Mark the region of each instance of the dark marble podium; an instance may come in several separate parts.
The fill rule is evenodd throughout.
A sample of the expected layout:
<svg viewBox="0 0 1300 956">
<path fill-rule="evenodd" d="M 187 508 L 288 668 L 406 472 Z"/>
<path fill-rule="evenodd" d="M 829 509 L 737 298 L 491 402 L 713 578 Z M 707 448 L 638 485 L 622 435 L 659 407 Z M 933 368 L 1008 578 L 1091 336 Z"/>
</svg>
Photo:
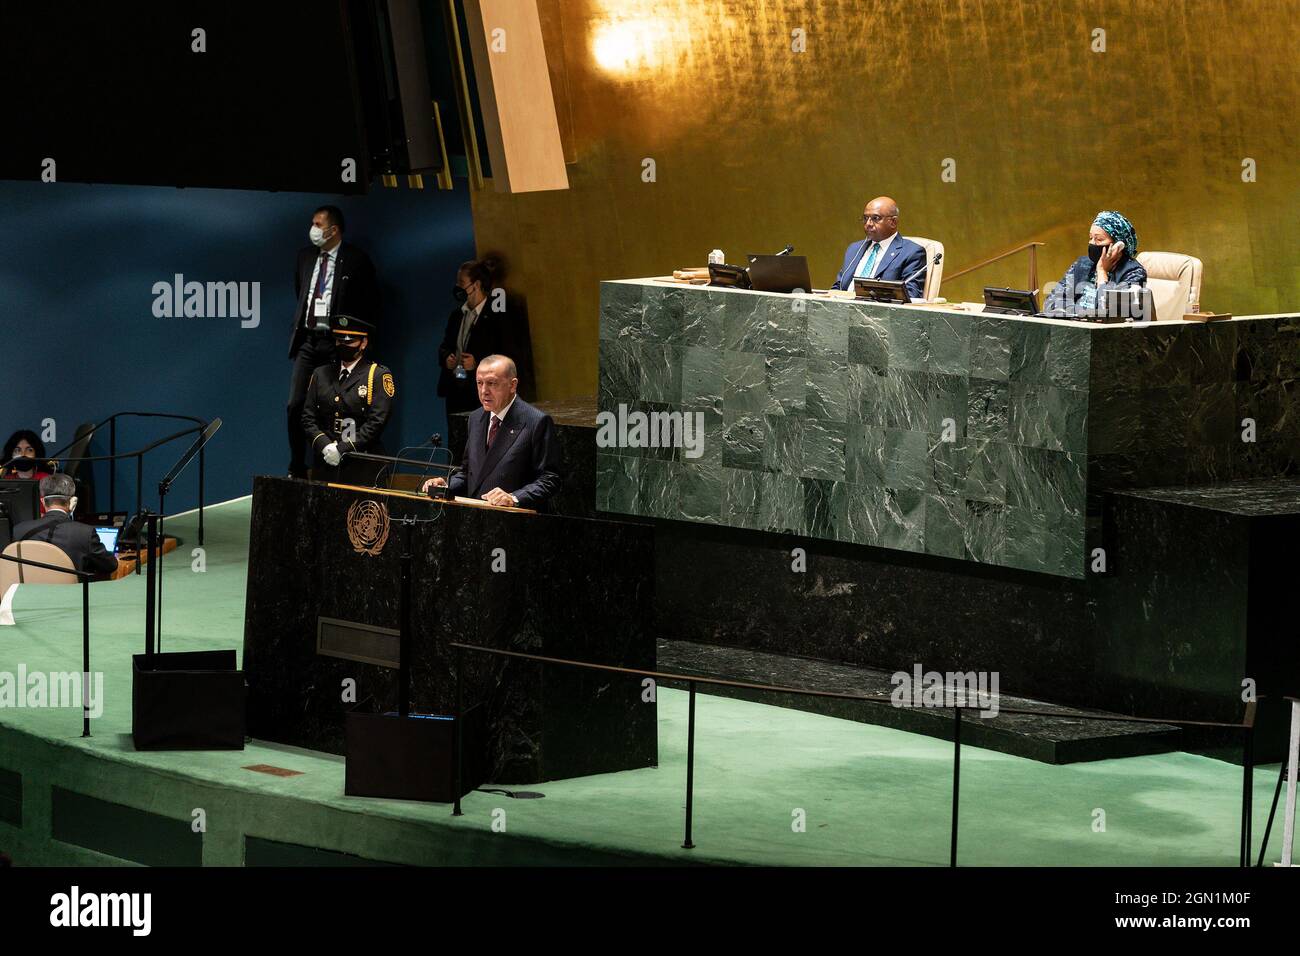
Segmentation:
<svg viewBox="0 0 1300 956">
<path fill-rule="evenodd" d="M 342 754 L 344 714 L 349 710 L 391 712 L 397 705 L 396 636 L 404 516 L 413 516 L 412 712 L 454 714 L 456 657 L 446 645 L 453 641 L 602 664 L 654 669 L 655 645 L 652 629 L 653 530 L 626 522 L 518 513 L 437 502 L 421 496 L 344 489 L 303 481 L 263 477 L 255 479 L 243 665 L 249 682 L 249 733 L 256 738 Z M 644 700 L 639 678 L 466 653 L 464 675 L 466 704 L 487 704 L 493 782 L 526 783 L 653 765 L 656 761 L 656 708 Z M 355 701 L 344 699 L 345 681 L 355 681 Z M 374 543 L 385 526 L 386 541 Z"/>
</svg>

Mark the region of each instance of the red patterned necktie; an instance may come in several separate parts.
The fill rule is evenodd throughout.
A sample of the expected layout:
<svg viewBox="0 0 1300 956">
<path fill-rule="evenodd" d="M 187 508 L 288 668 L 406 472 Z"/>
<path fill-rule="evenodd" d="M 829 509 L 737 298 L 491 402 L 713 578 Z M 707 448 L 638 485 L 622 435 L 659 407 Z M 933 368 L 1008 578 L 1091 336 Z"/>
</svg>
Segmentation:
<svg viewBox="0 0 1300 956">
<path fill-rule="evenodd" d="M 499 427 L 500 421 L 494 414 L 491 418 L 491 422 L 487 438 L 487 447 L 490 448 L 496 436 Z"/>
</svg>

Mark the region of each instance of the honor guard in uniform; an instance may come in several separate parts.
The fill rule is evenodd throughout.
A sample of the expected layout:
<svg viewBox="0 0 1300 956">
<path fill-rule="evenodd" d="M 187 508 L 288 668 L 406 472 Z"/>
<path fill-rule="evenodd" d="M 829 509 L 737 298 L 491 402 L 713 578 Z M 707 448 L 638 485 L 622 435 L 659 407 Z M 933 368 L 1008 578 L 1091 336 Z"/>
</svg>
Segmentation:
<svg viewBox="0 0 1300 956">
<path fill-rule="evenodd" d="M 316 369 L 309 384 L 302 422 L 310 444 L 313 479 L 371 486 L 386 467 L 380 463 L 344 456 L 351 451 L 384 454 L 380 436 L 390 416 L 395 389 L 393 376 L 389 369 L 369 359 L 366 352 L 374 325 L 346 314 L 329 318 L 338 358 L 335 364 Z"/>
</svg>

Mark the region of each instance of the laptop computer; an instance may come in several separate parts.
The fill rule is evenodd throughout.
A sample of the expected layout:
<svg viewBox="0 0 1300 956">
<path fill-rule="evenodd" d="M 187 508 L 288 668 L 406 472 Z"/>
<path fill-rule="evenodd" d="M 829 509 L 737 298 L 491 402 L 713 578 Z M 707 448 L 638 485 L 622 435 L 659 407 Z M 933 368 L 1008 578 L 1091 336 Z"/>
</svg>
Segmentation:
<svg viewBox="0 0 1300 956">
<path fill-rule="evenodd" d="M 121 528 L 117 527 L 101 526 L 95 529 L 96 533 L 104 547 L 106 551 L 112 554 L 116 553 L 118 540 Z"/>
<path fill-rule="evenodd" d="M 758 255 L 752 254 L 747 256 L 749 264 L 748 273 L 752 289 L 758 291 L 788 293 L 795 291 L 811 292 L 812 286 L 806 257 L 790 255 Z"/>
</svg>

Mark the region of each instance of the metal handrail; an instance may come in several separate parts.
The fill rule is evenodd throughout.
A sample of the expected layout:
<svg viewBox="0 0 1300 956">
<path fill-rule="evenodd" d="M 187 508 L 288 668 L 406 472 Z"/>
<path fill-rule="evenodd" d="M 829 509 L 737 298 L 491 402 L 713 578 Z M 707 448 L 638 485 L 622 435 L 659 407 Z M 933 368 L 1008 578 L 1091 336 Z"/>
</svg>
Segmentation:
<svg viewBox="0 0 1300 956">
<path fill-rule="evenodd" d="M 1025 250 L 1029 250 L 1029 272 L 1028 285 L 1029 289 L 1036 293 L 1039 289 L 1037 267 L 1037 247 L 1047 245 L 1041 241 L 1028 241 L 985 260 L 944 275 L 941 279 L 941 284 L 963 276 Z"/>
<path fill-rule="evenodd" d="M 195 416 L 167 413 L 132 411 L 120 411 L 114 413 L 45 458 L 71 462 L 116 461 L 122 459 L 135 458 L 137 466 L 136 487 L 136 514 L 143 510 L 143 456 L 162 445 L 201 431 L 211 423 Z M 117 419 L 122 417 L 157 418 L 194 422 L 194 426 L 157 440 L 145 447 L 131 452 L 116 453 L 116 435 Z M 110 454 L 103 456 L 81 456 L 60 459 L 61 453 L 79 442 L 90 438 L 105 425 L 109 425 L 109 436 Z M 198 492 L 198 545 L 204 545 L 205 483 L 205 448 L 199 451 Z M 116 511 L 116 468 L 109 467 L 109 511 Z"/>
<path fill-rule="evenodd" d="M 770 685 L 585 662 L 449 641 L 448 646 L 456 651 L 456 689 L 458 734 L 463 712 L 463 652 L 467 651 L 585 669 L 687 683 L 689 696 L 688 717 L 687 781 L 684 849 L 693 849 L 693 810 L 695 714 L 696 684 L 722 686 L 812 697 L 833 698 L 888 705 L 896 709 L 952 710 L 954 751 L 952 813 L 950 836 L 950 866 L 957 866 L 957 848 L 962 712 L 980 708 L 963 704 L 948 704 L 938 707 L 912 704 L 898 705 L 890 696 L 859 694 Z M 1252 843 L 1253 771 L 1253 733 L 1257 703 L 1249 700 L 1245 705 L 1242 721 L 1238 723 L 1196 720 L 1105 715 L 999 707 L 999 713 L 1102 720 L 1195 727 L 1210 727 L 1243 732 L 1243 787 L 1239 858 L 1241 867 L 1249 866 Z M 456 746 L 456 793 L 452 815 L 460 815 L 461 750 Z"/>
</svg>

